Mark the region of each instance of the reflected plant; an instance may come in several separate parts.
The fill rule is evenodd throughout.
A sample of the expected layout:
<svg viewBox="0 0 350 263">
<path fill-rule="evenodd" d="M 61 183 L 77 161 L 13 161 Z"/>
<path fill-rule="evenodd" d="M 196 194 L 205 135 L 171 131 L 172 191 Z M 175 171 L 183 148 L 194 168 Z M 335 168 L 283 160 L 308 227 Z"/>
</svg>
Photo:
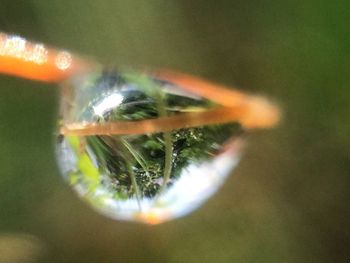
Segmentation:
<svg viewBox="0 0 350 263">
<path fill-rule="evenodd" d="M 242 135 L 243 130 L 238 123 L 181 129 L 171 132 L 137 135 L 115 136 L 89 136 L 81 138 L 80 145 L 87 144 L 82 148 L 87 148 L 89 153 L 94 156 L 95 165 L 88 165 L 92 170 L 87 173 L 88 181 L 91 181 L 91 174 L 96 174 L 95 167 L 99 167 L 99 173 L 103 176 L 99 180 L 114 193 L 116 199 L 125 199 L 135 196 L 139 199 L 143 197 L 152 198 L 164 191 L 166 187 L 172 185 L 181 174 L 182 170 L 190 164 L 197 164 L 211 158 L 220 151 L 222 145 L 229 137 Z M 165 92 L 165 88 L 169 83 L 157 81 L 143 75 L 129 73 L 124 75 L 120 75 L 114 79 L 115 83 L 109 83 L 112 87 L 117 84 L 121 87 L 129 84 L 133 90 L 118 107 L 105 112 L 103 116 L 97 116 L 96 122 L 104 122 L 126 120 L 138 120 L 156 118 L 163 116 L 175 115 L 182 112 L 203 111 L 216 105 L 206 100 L 197 100 Z M 108 77 L 118 74 L 108 72 L 95 82 L 96 87 L 102 86 Z M 78 157 L 85 159 L 86 153 L 82 152 Z M 77 180 L 70 179 L 75 184 Z M 76 174 L 71 174 L 75 178 Z"/>
</svg>

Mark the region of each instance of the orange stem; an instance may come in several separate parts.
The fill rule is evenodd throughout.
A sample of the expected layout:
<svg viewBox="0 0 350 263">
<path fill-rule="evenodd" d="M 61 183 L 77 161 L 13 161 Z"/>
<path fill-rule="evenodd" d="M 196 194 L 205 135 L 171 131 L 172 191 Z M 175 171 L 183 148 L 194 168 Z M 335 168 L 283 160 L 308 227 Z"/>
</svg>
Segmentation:
<svg viewBox="0 0 350 263">
<path fill-rule="evenodd" d="M 250 96 L 223 86 L 211 83 L 196 77 L 164 70 L 153 74 L 161 79 L 166 80 L 180 87 L 189 92 L 217 103 L 220 107 L 201 112 L 191 113 L 187 113 L 155 119 L 136 121 L 120 121 L 105 123 L 77 123 L 65 124 L 61 129 L 61 134 L 81 135 L 85 136 L 90 135 L 115 134 L 137 134 L 169 131 L 182 128 L 232 122 L 240 122 L 246 129 L 257 128 L 265 128 L 273 126 L 279 119 L 280 114 L 278 108 L 267 101 L 263 98 Z M 53 49 L 47 48 L 43 45 L 29 42 L 21 37 L 0 33 L 0 73 L 6 74 L 39 81 L 58 83 L 81 71 L 91 68 L 91 64 L 65 51 L 58 51 Z"/>
</svg>

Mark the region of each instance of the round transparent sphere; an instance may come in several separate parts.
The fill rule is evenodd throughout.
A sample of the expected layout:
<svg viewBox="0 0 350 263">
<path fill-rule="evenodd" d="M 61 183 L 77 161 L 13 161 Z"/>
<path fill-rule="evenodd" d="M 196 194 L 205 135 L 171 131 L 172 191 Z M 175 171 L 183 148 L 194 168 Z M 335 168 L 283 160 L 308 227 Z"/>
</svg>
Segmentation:
<svg viewBox="0 0 350 263">
<path fill-rule="evenodd" d="M 196 126 L 187 125 L 186 119 L 176 118 L 178 116 L 196 116 L 196 112 L 202 112 L 217 106 L 207 99 L 191 93 L 180 87 L 161 79 L 146 75 L 127 72 L 105 71 L 76 76 L 63 84 L 57 143 L 57 156 L 61 172 L 68 183 L 80 197 L 100 213 L 116 219 L 136 221 L 154 224 L 182 216 L 194 210 L 217 191 L 237 163 L 240 153 L 243 130 L 238 123 L 231 123 L 218 125 Z M 169 118 L 181 123 L 176 125 L 177 129 L 163 129 L 163 120 Z M 79 134 L 66 127 L 81 127 Z M 90 131 L 84 134 L 84 129 Z"/>
</svg>

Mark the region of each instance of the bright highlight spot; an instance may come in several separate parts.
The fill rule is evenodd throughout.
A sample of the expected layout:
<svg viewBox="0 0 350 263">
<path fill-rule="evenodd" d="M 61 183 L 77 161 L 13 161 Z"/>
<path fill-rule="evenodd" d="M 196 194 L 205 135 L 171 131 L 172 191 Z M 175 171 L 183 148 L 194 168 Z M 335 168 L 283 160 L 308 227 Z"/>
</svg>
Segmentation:
<svg viewBox="0 0 350 263">
<path fill-rule="evenodd" d="M 120 105 L 121 104 L 123 100 L 123 96 L 121 94 L 117 94 L 115 93 L 105 98 L 95 106 L 93 108 L 95 114 L 101 117 L 103 117 L 104 113 L 105 113 Z"/>
<path fill-rule="evenodd" d="M 42 64 L 48 61 L 48 51 L 43 44 L 33 44 L 27 41 L 23 38 L 18 36 L 7 36 L 4 34 L 0 34 L 0 55 L 10 57 L 12 57 L 29 62 L 32 62 L 38 64 Z"/>
<path fill-rule="evenodd" d="M 58 53 L 57 57 L 56 55 L 55 63 L 57 67 L 61 70 L 65 70 L 69 68 L 71 65 L 72 61 L 72 57 L 70 53 L 66 51 L 61 51 L 63 52 Z"/>
</svg>

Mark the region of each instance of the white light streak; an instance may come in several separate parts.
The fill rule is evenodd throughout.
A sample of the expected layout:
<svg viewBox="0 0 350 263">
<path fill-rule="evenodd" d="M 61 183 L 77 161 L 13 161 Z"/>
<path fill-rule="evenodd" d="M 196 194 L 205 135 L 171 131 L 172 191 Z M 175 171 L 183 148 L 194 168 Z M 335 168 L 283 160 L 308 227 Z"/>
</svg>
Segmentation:
<svg viewBox="0 0 350 263">
<path fill-rule="evenodd" d="M 105 98 L 99 103 L 95 106 L 94 105 L 93 109 L 96 115 L 103 117 L 103 115 L 104 113 L 109 111 L 118 106 L 122 103 L 123 97 L 121 94 L 115 93 L 114 93 Z"/>
</svg>

